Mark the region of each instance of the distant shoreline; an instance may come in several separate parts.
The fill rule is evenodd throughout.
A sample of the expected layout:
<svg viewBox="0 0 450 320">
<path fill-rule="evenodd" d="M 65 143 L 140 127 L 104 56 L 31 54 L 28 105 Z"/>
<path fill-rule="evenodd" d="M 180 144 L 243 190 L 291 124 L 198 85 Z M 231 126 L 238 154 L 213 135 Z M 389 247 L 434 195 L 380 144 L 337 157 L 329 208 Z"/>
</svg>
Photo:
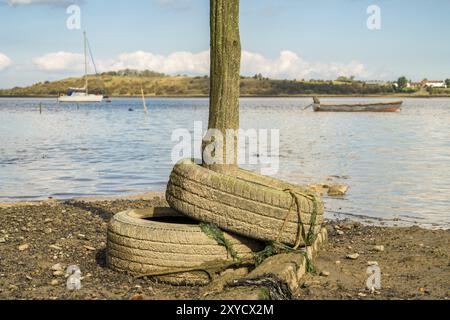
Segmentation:
<svg viewBox="0 0 450 320">
<path fill-rule="evenodd" d="M 424 95 L 390 94 L 382 95 L 384 94 L 376 95 L 335 95 L 313 94 L 307 95 L 241 95 L 240 98 L 311 98 L 315 96 L 322 98 L 425 98 L 429 99 L 438 98 L 449 98 L 450 95 Z M 177 99 L 200 98 L 209 98 L 209 95 L 163 95 L 159 96 L 151 95 L 146 95 L 146 98 L 166 98 Z M 13 95 L 0 95 L 0 98 L 22 98 L 37 99 L 42 98 L 49 99 L 53 98 L 57 100 L 58 96 L 36 95 L 17 96 Z M 118 99 L 135 98 L 143 98 L 139 95 L 125 95 L 123 96 L 110 96 L 110 98 Z"/>
<path fill-rule="evenodd" d="M 430 88 L 419 86 L 397 88 L 394 82 L 389 81 L 385 82 L 369 83 L 351 78 L 340 77 L 335 80 L 303 80 L 274 79 L 266 78 L 259 74 L 252 77 L 241 76 L 240 83 L 240 94 L 242 98 L 299 98 L 316 96 L 327 98 L 427 98 L 450 97 L 450 88 Z M 101 93 L 116 98 L 141 98 L 141 90 L 147 97 L 168 98 L 205 98 L 209 96 L 210 88 L 210 78 L 206 76 L 189 76 L 183 75 L 171 76 L 147 70 L 143 71 L 133 70 L 122 70 L 120 71 L 103 73 L 98 75 L 90 75 L 86 78 L 90 81 L 89 92 L 94 93 Z M 27 98 L 55 98 L 64 93 L 70 88 L 84 88 L 86 85 L 84 77 L 72 77 L 59 80 L 39 82 L 28 86 L 0 89 L 0 97 Z"/>
</svg>

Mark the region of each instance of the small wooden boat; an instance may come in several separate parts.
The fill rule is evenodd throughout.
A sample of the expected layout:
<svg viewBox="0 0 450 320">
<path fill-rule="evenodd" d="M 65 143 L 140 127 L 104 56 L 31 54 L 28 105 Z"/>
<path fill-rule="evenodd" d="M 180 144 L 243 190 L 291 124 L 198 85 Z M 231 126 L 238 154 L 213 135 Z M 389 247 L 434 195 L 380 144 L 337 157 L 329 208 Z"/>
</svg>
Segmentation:
<svg viewBox="0 0 450 320">
<path fill-rule="evenodd" d="M 400 110 L 404 101 L 399 101 L 380 103 L 353 104 L 322 104 L 318 98 L 314 96 L 314 102 L 312 106 L 315 112 L 396 112 Z"/>
</svg>

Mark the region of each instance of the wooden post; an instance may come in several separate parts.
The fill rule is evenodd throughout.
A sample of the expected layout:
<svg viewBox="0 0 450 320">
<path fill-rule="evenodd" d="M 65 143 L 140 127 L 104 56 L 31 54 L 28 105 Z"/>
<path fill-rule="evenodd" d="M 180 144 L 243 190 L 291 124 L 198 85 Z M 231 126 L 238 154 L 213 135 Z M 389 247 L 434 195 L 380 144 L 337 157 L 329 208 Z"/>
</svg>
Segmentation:
<svg viewBox="0 0 450 320">
<path fill-rule="evenodd" d="M 210 25 L 211 49 L 210 86 L 209 129 L 215 129 L 220 131 L 225 139 L 223 145 L 223 164 L 215 165 L 209 165 L 204 162 L 204 166 L 208 167 L 209 169 L 233 175 L 237 168 L 237 136 L 233 137 L 234 154 L 232 159 L 226 159 L 227 152 L 226 151 L 227 140 L 226 133 L 227 129 L 239 130 L 239 107 L 240 83 L 241 46 L 239 28 L 239 0 L 210 0 Z"/>
<path fill-rule="evenodd" d="M 141 87 L 141 91 L 143 103 L 145 115 L 146 114 L 148 113 L 148 109 L 147 106 L 144 92 L 143 87 Z"/>
</svg>

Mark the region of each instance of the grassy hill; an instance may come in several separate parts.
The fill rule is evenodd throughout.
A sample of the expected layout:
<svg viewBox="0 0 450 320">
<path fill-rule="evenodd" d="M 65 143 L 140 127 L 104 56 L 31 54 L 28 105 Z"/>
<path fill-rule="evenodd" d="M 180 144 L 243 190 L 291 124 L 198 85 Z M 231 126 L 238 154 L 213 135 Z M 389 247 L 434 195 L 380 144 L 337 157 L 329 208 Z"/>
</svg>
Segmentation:
<svg viewBox="0 0 450 320">
<path fill-rule="evenodd" d="M 163 96 L 204 95 L 208 95 L 208 79 L 200 77 L 196 78 L 182 77 L 184 76 L 170 77 L 162 74 L 150 72 L 114 72 L 104 73 L 98 76 L 89 76 L 89 87 L 91 93 L 103 93 L 110 96 L 128 96 L 141 95 L 141 88 L 143 88 L 145 93 Z M 69 78 L 52 82 L 40 82 L 28 87 L 17 87 L 6 90 L 0 90 L 0 96 L 55 96 L 65 93 L 69 87 L 84 87 L 84 80 L 81 76 L 80 78 Z"/>
<path fill-rule="evenodd" d="M 121 97 L 141 95 L 141 86 L 146 95 L 181 97 L 198 96 L 207 96 L 209 92 L 209 77 L 170 76 L 150 71 L 123 70 L 123 71 L 104 73 L 98 76 L 89 76 L 89 84 L 91 93 L 104 93 L 105 95 Z M 289 96 L 334 95 L 390 95 L 395 94 L 395 89 L 391 84 L 381 85 L 368 85 L 360 81 L 318 81 L 276 80 L 265 78 L 260 75 L 252 77 L 241 77 L 241 96 Z M 0 96 L 56 96 L 66 92 L 69 87 L 83 87 L 85 81 L 81 78 L 69 78 L 52 82 L 40 82 L 28 87 L 17 87 L 5 90 L 0 90 Z"/>
</svg>

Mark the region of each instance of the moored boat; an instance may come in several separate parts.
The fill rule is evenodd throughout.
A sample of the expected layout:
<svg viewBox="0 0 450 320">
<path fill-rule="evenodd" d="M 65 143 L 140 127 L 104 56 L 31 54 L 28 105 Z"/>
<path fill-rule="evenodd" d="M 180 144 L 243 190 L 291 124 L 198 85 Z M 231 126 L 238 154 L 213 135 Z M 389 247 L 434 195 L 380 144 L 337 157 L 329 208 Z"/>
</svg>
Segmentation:
<svg viewBox="0 0 450 320">
<path fill-rule="evenodd" d="M 59 96 L 58 101 L 62 103 L 68 102 L 66 103 L 91 103 L 102 102 L 103 100 L 103 96 L 101 95 L 90 94 L 84 90 L 83 91 L 79 91 L 71 89 L 70 88 L 68 94 L 64 96 Z"/>
<path fill-rule="evenodd" d="M 404 101 L 383 102 L 379 102 L 352 104 L 322 104 L 318 98 L 314 96 L 313 108 L 315 112 L 395 112 L 400 111 Z"/>
<path fill-rule="evenodd" d="M 84 76 L 85 82 L 85 86 L 82 88 L 69 88 L 67 95 L 59 96 L 58 98 L 58 102 L 63 103 L 95 103 L 102 102 L 104 98 L 103 95 L 93 94 L 89 93 L 88 73 L 87 52 L 87 41 L 86 32 L 84 32 L 84 46 L 85 68 L 85 72 Z M 94 65 L 95 68 L 95 62 Z"/>
</svg>

